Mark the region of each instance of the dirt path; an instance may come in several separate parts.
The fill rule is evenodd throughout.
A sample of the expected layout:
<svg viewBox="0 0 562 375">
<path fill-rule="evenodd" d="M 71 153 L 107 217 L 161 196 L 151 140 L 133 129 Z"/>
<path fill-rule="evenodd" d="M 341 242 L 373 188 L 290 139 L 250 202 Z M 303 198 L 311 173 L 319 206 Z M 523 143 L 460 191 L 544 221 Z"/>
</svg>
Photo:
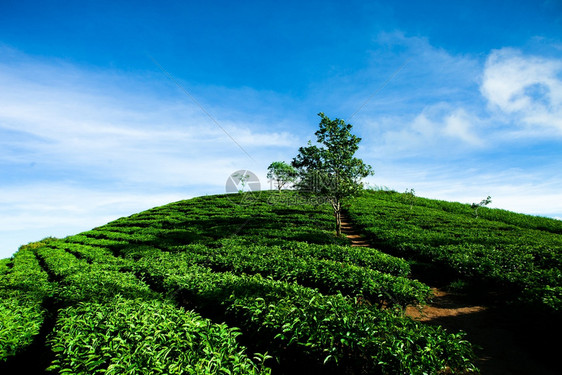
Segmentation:
<svg viewBox="0 0 562 375">
<path fill-rule="evenodd" d="M 348 217 L 342 217 L 341 229 L 343 234 L 345 234 L 347 238 L 351 240 L 353 246 L 366 247 L 370 247 L 370 245 L 363 235 L 356 231 L 350 223 Z"/>
<path fill-rule="evenodd" d="M 476 353 L 478 357 L 476 363 L 480 370 L 482 375 L 530 375 L 538 374 L 543 375 L 558 374 L 552 365 L 548 367 L 541 358 L 542 353 L 531 350 L 537 343 L 526 334 L 523 334 L 519 323 L 510 317 L 510 311 L 503 307 L 496 306 L 492 303 L 482 303 L 483 300 L 493 301 L 493 299 L 476 298 L 460 293 L 449 292 L 444 287 L 437 285 L 432 285 L 431 281 L 425 281 L 419 276 L 420 280 L 431 286 L 434 293 L 434 298 L 427 306 L 419 307 L 411 306 L 406 309 L 406 315 L 414 319 L 428 324 L 439 325 L 452 332 L 457 332 L 461 330 L 467 333 L 466 339 L 477 346 Z M 353 246 L 370 247 L 368 240 L 354 228 L 348 217 L 342 216 L 342 231 L 351 241 Z"/>
</svg>

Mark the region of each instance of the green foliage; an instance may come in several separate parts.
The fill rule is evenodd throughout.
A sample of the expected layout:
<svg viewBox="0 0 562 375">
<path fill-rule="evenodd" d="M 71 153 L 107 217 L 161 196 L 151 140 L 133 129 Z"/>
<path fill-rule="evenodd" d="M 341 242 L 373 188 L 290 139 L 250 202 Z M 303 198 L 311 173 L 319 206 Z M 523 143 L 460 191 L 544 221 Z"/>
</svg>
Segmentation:
<svg viewBox="0 0 562 375">
<path fill-rule="evenodd" d="M 106 304 L 92 303 L 82 303 L 61 311 L 53 334 L 50 340 L 56 358 L 49 370 L 55 370 L 59 373 L 86 374 L 104 373 L 109 374 L 239 374 L 270 374 L 269 369 L 256 365 L 246 356 L 245 351 L 236 341 L 239 331 L 228 327 L 224 324 L 214 324 L 194 313 L 160 301 L 129 300 L 119 297 Z"/>
<path fill-rule="evenodd" d="M 243 173 L 248 171 L 241 171 L 243 172 L 236 173 L 232 175 L 232 177 L 238 179 L 241 187 L 238 191 L 239 193 L 243 193 L 245 191 L 246 185 L 251 176 L 249 173 Z"/>
<path fill-rule="evenodd" d="M 410 209 L 413 209 L 413 206 L 415 202 L 416 198 L 415 194 L 415 190 L 413 188 L 411 189 L 406 189 L 404 196 L 405 203 L 410 205 Z"/>
<path fill-rule="evenodd" d="M 292 161 L 293 167 L 297 168 L 300 179 L 296 185 L 299 191 L 319 195 L 327 199 L 332 206 L 336 219 L 336 230 L 338 237 L 341 232 L 341 205 L 342 199 L 354 196 L 360 192 L 363 187 L 361 179 L 373 173 L 372 167 L 366 164 L 360 159 L 354 157 L 361 139 L 351 133 L 352 125 L 346 123 L 340 119 L 331 120 L 322 113 L 318 113 L 321 118 L 318 131 L 316 131 L 317 141 L 321 146 L 312 145 L 309 140 L 308 146 L 299 148 L 299 153 Z"/>
<path fill-rule="evenodd" d="M 329 245 L 320 245 L 311 243 L 296 241 L 286 241 L 278 245 L 286 251 L 298 257 L 307 257 L 326 260 L 331 260 L 336 262 L 364 267 L 397 276 L 409 277 L 410 272 L 410 264 L 403 259 L 392 256 L 372 248 L 362 248 L 339 245 L 335 244 Z M 230 244 L 226 242 L 225 246 Z"/>
<path fill-rule="evenodd" d="M 366 192 L 363 196 L 353 201 L 349 209 L 350 216 L 362 226 L 373 242 L 393 253 L 416 258 L 439 265 L 465 279 L 502 287 L 506 299 L 517 300 L 535 309 L 545 309 L 551 311 L 562 311 L 561 299 L 562 271 L 562 237 L 558 234 L 536 229 L 539 222 L 542 227 L 544 222 L 527 215 L 529 223 L 523 222 L 520 215 L 488 209 L 481 211 L 477 221 L 470 205 L 455 204 L 418 198 L 413 210 L 405 203 L 401 194 L 389 192 Z"/>
<path fill-rule="evenodd" d="M 38 303 L 13 296 L 0 300 L 0 360 L 6 360 L 10 357 L 16 354 L 31 343 L 33 339 L 39 332 L 44 316 L 44 311 Z"/>
<path fill-rule="evenodd" d="M 211 250 L 201 246 L 189 246 L 184 248 L 185 254 L 182 258 L 187 263 L 200 264 L 210 267 L 216 271 L 228 271 L 238 274 L 259 274 L 279 280 L 292 281 L 298 281 L 301 285 L 317 288 L 324 293 L 329 294 L 341 293 L 352 296 L 359 295 L 371 303 L 379 306 L 386 305 L 405 307 L 407 305 L 425 303 L 432 293 L 429 287 L 419 282 L 373 269 L 327 259 L 321 259 L 302 253 L 297 253 L 277 246 L 231 245 Z M 381 268 L 394 269 L 388 262 L 381 262 Z M 375 268 L 379 265 L 374 263 Z"/>
<path fill-rule="evenodd" d="M 153 281 L 181 301 L 187 301 L 194 307 L 202 311 L 225 312 L 217 319 L 225 319 L 252 335 L 252 341 L 268 347 L 268 352 L 282 362 L 296 355 L 321 367 L 329 364 L 348 371 L 370 373 L 381 370 L 392 373 L 398 370 L 416 374 L 426 371 L 435 373 L 447 367 L 459 370 L 472 369 L 471 361 L 472 351 L 470 344 L 460 335 L 452 335 L 437 327 L 426 326 L 396 314 L 391 310 L 374 309 L 362 299 L 346 297 L 340 294 L 324 295 L 313 289 L 298 284 L 266 279 L 259 275 L 250 276 L 216 272 L 197 266 L 186 266 L 186 262 L 174 255 L 164 253 L 137 264 Z"/>
<path fill-rule="evenodd" d="M 500 222 L 513 225 L 521 228 L 534 229 L 555 233 L 562 234 L 562 220 L 558 220 L 550 218 L 517 213 L 501 209 L 490 209 L 482 206 L 479 210 L 479 217 L 487 220 Z M 471 204 L 423 198 L 424 197 L 416 197 L 415 205 L 445 212 L 467 216 L 474 216 L 474 209 Z M 388 189 L 374 189 L 383 196 L 385 201 L 391 201 L 404 203 L 404 195 Z"/>
<path fill-rule="evenodd" d="M 0 276 L 2 276 L 8 273 L 12 265 L 12 263 L 11 259 L 0 259 Z"/>
<path fill-rule="evenodd" d="M 31 344 L 34 338 L 39 332 L 45 316 L 45 311 L 42 305 L 45 299 L 50 295 L 52 288 L 47 275 L 42 269 L 34 253 L 36 248 L 43 246 L 43 243 L 35 243 L 21 247 L 10 262 L 11 267 L 5 270 L 4 274 L 0 276 L 0 361 L 4 361 L 22 351 Z"/>
<path fill-rule="evenodd" d="M 403 316 L 400 309 L 388 308 L 426 301 L 429 291 L 428 286 L 408 278 L 410 267 L 405 260 L 371 249 L 351 248 L 347 239 L 335 237 L 332 232 L 333 212 L 329 206 L 306 204 L 294 199 L 295 191 L 201 197 L 154 208 L 65 239 L 54 239 L 20 249 L 13 259 L 0 264 L 0 289 L 6 301 L 1 310 L 0 321 L 8 322 L 0 330 L 0 342 L 6 342 L 4 356 L 21 355 L 44 325 L 45 315 L 57 317 L 57 324 L 46 342 L 57 356 L 52 369 L 60 373 L 177 373 L 180 365 L 185 373 L 269 373 L 262 363 L 273 363 L 263 354 L 250 361 L 237 339 L 273 356 L 275 363 L 305 365 L 319 372 L 352 373 L 438 373 L 450 368 L 459 373 L 472 369 L 472 348 L 463 335 L 415 322 Z M 191 350 L 186 349 L 191 336 L 210 338 Z M 183 308 L 227 324 L 215 325 Z M 286 201 L 274 202 L 271 197 L 285 197 Z"/>
<path fill-rule="evenodd" d="M 268 168 L 267 178 L 272 181 L 274 181 L 279 192 L 282 188 L 288 184 L 295 182 L 297 173 L 296 169 L 283 161 L 277 161 L 271 163 Z"/>
<path fill-rule="evenodd" d="M 478 203 L 473 203 L 471 206 L 474 210 L 475 217 L 478 217 L 478 209 L 491 203 L 491 198 L 489 195 L 487 198 L 482 200 Z"/>
<path fill-rule="evenodd" d="M 125 262 L 116 261 L 113 256 L 107 254 L 97 262 L 91 262 L 78 258 L 67 250 L 67 244 L 55 244 L 38 249 L 37 253 L 60 284 L 53 294 L 60 305 L 69 305 L 84 301 L 96 301 L 101 302 L 110 300 L 117 294 L 133 298 L 156 299 L 160 297 L 150 289 L 148 285 L 141 281 L 133 274 L 125 270 Z"/>
</svg>

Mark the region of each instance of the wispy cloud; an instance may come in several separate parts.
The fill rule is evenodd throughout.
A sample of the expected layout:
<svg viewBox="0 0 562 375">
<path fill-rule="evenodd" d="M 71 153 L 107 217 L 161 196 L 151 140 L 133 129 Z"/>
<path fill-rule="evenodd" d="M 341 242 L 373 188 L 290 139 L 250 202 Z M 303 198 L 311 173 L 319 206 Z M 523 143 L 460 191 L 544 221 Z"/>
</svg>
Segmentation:
<svg viewBox="0 0 562 375">
<path fill-rule="evenodd" d="M 171 101 L 169 96 L 162 99 L 149 87 L 143 87 L 142 81 L 127 90 L 120 87 L 120 81 L 127 79 L 99 73 L 90 79 L 89 72 L 72 67 L 72 74 L 68 73 L 69 68 L 58 70 L 51 65 L 27 63 L 19 69 L 5 64 L 0 64 L 0 128 L 5 142 L 16 148 L 18 152 L 0 151 L 0 160 L 18 158 L 27 163 L 36 163 L 59 169 L 81 170 L 77 180 L 89 172 L 110 175 L 125 182 L 144 180 L 144 175 L 155 184 L 164 184 L 177 179 L 172 172 L 164 179 L 153 177 L 163 169 L 169 172 L 168 165 L 184 165 L 176 174 L 197 176 L 201 165 L 208 173 L 242 161 L 244 157 L 233 142 L 204 115 L 200 109 L 179 93 Z M 299 140 L 288 131 L 239 117 L 221 123 L 250 152 L 262 153 L 264 148 L 279 148 L 296 147 Z M 49 70 L 51 74 L 48 78 L 34 79 L 32 72 Z M 117 79 L 115 86 L 108 84 L 112 79 Z M 230 112 L 230 108 L 223 108 L 221 114 Z M 58 73 L 60 81 L 53 79 Z"/>
<path fill-rule="evenodd" d="M 481 89 L 482 95 L 488 100 L 491 110 L 496 111 L 507 120 L 511 121 L 516 130 L 523 131 L 528 135 L 543 136 L 562 136 L 562 60 L 535 56 L 528 56 L 517 50 L 509 48 L 492 51 L 486 62 Z"/>
<path fill-rule="evenodd" d="M 222 125 L 257 161 L 252 161 L 195 105 L 162 76 L 151 82 L 146 76 L 115 72 L 102 72 L 63 63 L 34 60 L 10 50 L 11 60 L 0 59 L 0 198 L 0 226 L 6 239 L 12 233 L 27 231 L 31 241 L 44 232 L 54 235 L 69 234 L 68 229 L 85 230 L 126 213 L 130 214 L 175 199 L 208 193 L 223 193 L 227 177 L 234 171 L 248 168 L 265 176 L 265 168 L 276 157 L 296 149 L 303 141 L 293 134 L 286 125 L 290 118 L 278 116 L 279 120 L 273 120 L 262 112 L 246 116 L 237 108 L 214 106 Z M 0 245 L 0 257 L 6 256 L 17 249 L 3 239 Z M 237 91 L 230 89 L 229 94 L 240 99 L 248 90 Z M 252 93 L 246 103 L 253 100 L 258 108 L 258 94 Z M 275 94 L 267 92 L 263 97 L 271 100 Z"/>
<path fill-rule="evenodd" d="M 473 130 L 474 126 L 478 121 L 474 116 L 470 116 L 464 109 L 460 108 L 446 116 L 445 121 L 444 134 L 454 138 L 458 138 L 467 143 L 474 146 L 479 146 L 483 145 L 483 140 L 478 137 Z"/>
<path fill-rule="evenodd" d="M 446 157 L 458 157 L 486 147 L 487 141 L 481 136 L 482 120 L 470 113 L 462 107 L 456 107 L 446 103 L 439 103 L 432 105 L 428 105 L 418 114 L 401 116 L 397 115 L 377 118 L 365 122 L 361 128 L 367 135 L 364 143 L 371 157 L 378 158 L 383 155 L 386 160 L 400 160 L 414 157 L 431 158 L 435 160 Z"/>
<path fill-rule="evenodd" d="M 363 69 L 335 74 L 310 86 L 307 92 L 294 97 L 246 87 L 239 88 L 198 85 L 182 81 L 223 127 L 254 158 L 253 162 L 206 115 L 158 70 L 137 72 L 103 71 L 62 62 L 34 59 L 15 51 L 0 48 L 0 94 L 0 250 L 0 257 L 10 255 L 20 244 L 49 235 L 62 236 L 85 230 L 121 216 L 187 196 L 222 193 L 228 176 L 238 169 L 250 169 L 259 176 L 266 189 L 265 173 L 270 162 L 277 160 L 291 161 L 299 146 L 314 138 L 318 112 L 323 111 L 335 118 L 353 114 L 405 60 L 412 59 L 351 121 L 362 141 L 359 155 L 375 167 L 376 174 L 369 182 L 402 190 L 414 187 L 419 195 L 473 203 L 490 194 L 496 207 L 537 214 L 562 215 L 558 190 L 562 180 L 554 171 L 562 167 L 558 160 L 535 159 L 519 166 L 513 159 L 523 160 L 516 152 L 533 134 L 536 143 L 546 138 L 560 140 L 562 114 L 561 61 L 529 55 L 513 49 L 501 49 L 484 56 L 456 55 L 435 47 L 424 37 L 409 37 L 397 32 L 377 35 L 369 48 L 373 51 Z"/>
<path fill-rule="evenodd" d="M 378 175 L 368 179 L 372 186 L 386 186 L 400 192 L 413 188 L 419 196 L 443 200 L 456 201 L 469 204 L 478 202 L 490 194 L 493 203 L 488 207 L 505 209 L 517 212 L 554 217 L 562 215 L 562 202 L 560 198 L 559 187 L 562 181 L 560 177 L 552 174 L 552 170 L 548 168 L 532 170 L 524 170 L 513 168 L 498 169 L 493 170 L 487 165 L 470 164 L 464 165 L 437 165 L 420 167 L 420 165 L 413 163 L 409 166 L 402 164 L 388 163 L 378 165 Z"/>
<path fill-rule="evenodd" d="M 16 251 L 20 245 L 50 236 L 63 237 L 87 230 L 123 216 L 127 216 L 144 209 L 191 197 L 189 191 L 165 192 L 137 192 L 129 190 L 103 190 L 74 185 L 62 182 L 55 183 L 35 182 L 11 187 L 0 187 L 0 257 L 6 257 Z"/>
<path fill-rule="evenodd" d="M 407 67 L 411 90 L 401 90 L 399 94 L 381 93 L 380 103 L 372 103 L 379 112 L 367 108 L 362 115 L 358 127 L 364 136 L 362 155 L 374 164 L 376 175 L 369 180 L 371 184 L 387 186 L 400 191 L 413 187 L 422 196 L 473 203 L 491 194 L 494 206 L 524 213 L 559 216 L 562 210 L 559 188 L 562 184 L 562 176 L 555 172 L 561 169 L 559 146 L 561 110 L 561 61 L 551 58 L 533 56 L 514 49 L 492 50 L 486 58 L 453 55 L 433 47 L 423 38 L 408 38 L 401 34 L 384 35 L 391 47 L 397 37 L 406 48 L 405 54 L 416 51 L 423 64 L 417 68 L 413 62 Z M 431 82 L 421 78 L 425 73 Z M 403 107 L 405 103 L 412 103 L 407 108 Z M 405 85 L 397 80 L 396 85 Z"/>
<path fill-rule="evenodd" d="M 393 158 L 450 154 L 452 149 L 454 154 L 479 151 L 515 142 L 529 141 L 528 137 L 545 139 L 562 135 L 562 60 L 552 58 L 528 55 L 519 50 L 508 48 L 491 51 L 484 61 L 466 56 L 455 56 L 430 45 L 426 39 L 415 37 L 411 38 L 399 33 L 381 35 L 381 40 L 395 46 L 397 42 L 406 47 L 404 54 L 416 54 L 404 73 L 408 77 L 393 83 L 401 88 L 399 96 L 391 87 L 372 104 L 380 113 L 368 108 L 359 114 L 361 130 L 371 136 L 372 150 L 376 148 Z M 404 90 L 402 80 L 409 80 L 410 86 Z M 392 104 L 387 97 L 399 100 Z"/>
</svg>

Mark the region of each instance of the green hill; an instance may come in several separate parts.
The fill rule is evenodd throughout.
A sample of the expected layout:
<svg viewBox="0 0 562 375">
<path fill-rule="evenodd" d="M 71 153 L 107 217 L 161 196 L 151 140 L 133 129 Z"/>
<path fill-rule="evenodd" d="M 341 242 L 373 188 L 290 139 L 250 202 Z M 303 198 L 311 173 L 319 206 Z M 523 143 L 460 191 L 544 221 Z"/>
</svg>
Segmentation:
<svg viewBox="0 0 562 375">
<path fill-rule="evenodd" d="M 332 374 L 425 374 L 468 373 L 474 370 L 474 349 L 463 333 L 412 320 L 403 313 L 406 306 L 427 304 L 432 295 L 429 286 L 415 279 L 420 269 L 442 270 L 443 278 L 473 286 L 505 290 L 500 296 L 506 304 L 516 304 L 555 321 L 560 317 L 562 281 L 561 272 L 562 225 L 559 221 L 482 208 L 477 218 L 468 205 L 417 198 L 412 203 L 404 194 L 370 191 L 348 203 L 347 213 L 379 249 L 351 247 L 348 240 L 334 237 L 332 210 L 327 206 L 306 204 L 293 192 L 263 192 L 201 197 L 157 207 L 63 239 L 48 239 L 22 247 L 11 259 L 0 260 L 0 370 L 3 374 L 30 371 L 35 373 L 110 374 L 294 374 L 314 373 Z"/>
</svg>

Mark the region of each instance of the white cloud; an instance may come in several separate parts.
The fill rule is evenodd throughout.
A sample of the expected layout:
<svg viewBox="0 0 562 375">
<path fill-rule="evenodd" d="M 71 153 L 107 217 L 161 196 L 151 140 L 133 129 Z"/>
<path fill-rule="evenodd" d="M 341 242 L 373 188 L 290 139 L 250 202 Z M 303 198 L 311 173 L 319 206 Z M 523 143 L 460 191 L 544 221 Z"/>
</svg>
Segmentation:
<svg viewBox="0 0 562 375">
<path fill-rule="evenodd" d="M 562 60 L 533 56 L 528 56 L 514 49 L 505 48 L 492 52 L 488 58 L 485 65 L 481 87 L 481 93 L 487 99 L 491 109 L 510 117 L 516 127 L 520 123 L 532 134 L 550 135 L 548 134 L 562 135 Z"/>
<path fill-rule="evenodd" d="M 492 203 L 487 207 L 504 209 L 516 212 L 537 215 L 556 217 L 562 215 L 562 199 L 560 199 L 559 187 L 562 183 L 562 178 L 551 173 L 548 169 L 542 170 L 528 171 L 513 169 L 500 169 L 489 172 L 485 166 L 464 167 L 460 166 L 437 166 L 420 168 L 418 164 L 410 166 L 392 163 L 375 166 L 377 173 L 374 177 L 369 178 L 370 185 L 387 186 L 399 192 L 414 188 L 418 196 L 442 200 L 454 201 L 469 204 L 479 202 L 488 196 L 492 196 Z"/>
<path fill-rule="evenodd" d="M 483 142 L 475 133 L 473 129 L 475 123 L 479 121 L 474 116 L 470 116 L 463 108 L 459 108 L 448 115 L 444 120 L 445 125 L 444 129 L 444 133 L 449 136 L 458 138 L 467 143 L 475 146 L 479 146 L 483 144 Z"/>
<path fill-rule="evenodd" d="M 149 86 L 143 88 L 142 79 L 127 90 L 120 84 L 127 79 L 99 73 L 90 78 L 89 72 L 66 66 L 60 67 L 27 61 L 18 68 L 13 65 L 0 63 L 0 135 L 5 135 L 0 142 L 11 146 L 0 151 L 0 162 L 36 163 L 41 167 L 76 173 L 77 182 L 85 176 L 104 176 L 120 183 L 142 183 L 160 186 L 208 182 L 212 175 L 228 176 L 231 171 L 247 166 L 249 159 L 240 148 L 244 149 L 257 163 L 253 168 L 259 168 L 268 161 L 264 156 L 274 149 L 296 149 L 301 142 L 282 126 L 268 125 L 241 116 L 221 123 L 219 127 L 196 105 L 181 93 L 172 100 L 161 99 Z M 48 76 L 32 77 L 34 72 L 51 72 Z M 226 118 L 231 110 L 225 107 Z M 178 87 L 171 86 L 172 93 Z M 115 81 L 114 86 L 106 82 Z"/>
<path fill-rule="evenodd" d="M 426 106 L 422 111 L 414 116 L 393 116 L 370 121 L 361 128 L 367 135 L 364 146 L 371 151 L 374 156 L 383 154 L 390 159 L 397 159 L 416 156 L 431 157 L 442 157 L 448 155 L 454 155 L 483 147 L 485 143 L 479 133 L 482 126 L 482 120 L 471 114 L 462 107 L 454 107 L 444 102 Z"/>
<path fill-rule="evenodd" d="M 249 169 L 264 176 L 270 162 L 297 149 L 304 142 L 298 139 L 287 125 L 292 119 L 287 116 L 275 116 L 279 121 L 271 121 L 271 108 L 246 116 L 236 108 L 218 106 L 213 108 L 224 120 L 218 126 L 175 85 L 162 76 L 162 82 L 147 81 L 146 77 L 114 72 L 97 72 L 62 63 L 37 61 L 12 51 L 9 61 L 0 57 L 0 195 L 0 257 L 9 256 L 19 245 L 50 235 L 59 236 L 72 234 L 102 224 L 123 214 L 130 214 L 189 195 L 224 193 L 226 178 L 238 169 Z M 251 107 L 260 96 L 255 91 L 229 89 L 221 91 L 243 102 L 245 93 L 251 95 L 244 105 Z M 263 97 L 274 102 L 274 93 L 266 93 Z M 249 159 L 238 145 L 251 155 Z M 223 129 L 239 143 L 233 142 Z"/>
<path fill-rule="evenodd" d="M 470 59 L 464 56 L 456 57 L 434 48 L 423 39 L 401 38 L 431 66 L 436 64 L 442 67 L 440 60 L 444 61 L 449 69 L 441 73 L 433 71 L 431 77 L 437 79 L 440 73 L 441 89 L 437 89 L 431 85 L 418 88 L 415 92 L 426 93 L 429 98 L 436 92 L 447 93 L 449 86 L 445 78 L 452 76 L 458 76 L 455 84 L 460 85 L 455 95 L 435 101 L 417 101 L 412 108 L 424 103 L 418 111 L 396 111 L 391 115 L 361 115 L 364 125 L 362 130 L 367 134 L 367 147 L 375 153 L 382 153 L 393 160 L 411 157 L 438 157 L 468 155 L 495 148 L 507 151 L 512 145 L 525 143 L 532 139 L 562 136 L 562 60 L 558 59 L 525 55 L 520 51 L 508 48 L 492 51 L 479 71 L 475 71 Z M 413 93 L 406 90 L 401 97 L 406 101 L 411 100 Z M 467 78 L 464 68 L 468 69 L 473 78 Z M 408 69 L 427 69 L 411 65 Z M 481 77 L 480 83 L 473 77 Z"/>
<path fill-rule="evenodd" d="M 557 172 L 561 168 L 559 154 L 554 151 L 561 132 L 562 110 L 562 61 L 551 58 L 529 56 L 519 51 L 504 49 L 491 52 L 484 63 L 480 64 L 466 56 L 454 56 L 433 47 L 423 39 L 404 38 L 408 52 L 418 52 L 401 74 L 408 75 L 410 89 L 391 95 L 391 99 L 408 104 L 398 110 L 384 112 L 393 104 L 386 101 L 385 93 L 400 83 L 399 75 L 358 116 L 358 123 L 363 139 L 360 150 L 362 157 L 374 166 L 376 175 L 368 179 L 371 185 L 387 186 L 398 191 L 414 188 L 419 196 L 469 203 L 478 202 L 489 195 L 493 196 L 491 206 L 534 215 L 559 216 L 562 212 L 562 199 L 559 191 L 562 181 Z M 378 106 L 379 113 L 368 110 L 370 106 Z M 394 46 L 395 36 L 390 40 L 389 47 Z M 546 135 L 548 139 L 548 144 L 542 143 Z"/>
<path fill-rule="evenodd" d="M 329 103 L 328 108 L 336 108 L 346 116 L 355 115 L 351 120 L 353 124 L 369 120 L 369 118 L 392 115 L 398 113 L 411 116 L 421 112 L 426 106 L 441 102 L 456 103 L 471 101 L 474 89 L 478 87 L 477 77 L 481 70 L 479 60 L 470 55 L 454 54 L 449 51 L 431 44 L 430 39 L 420 36 L 408 36 L 399 30 L 391 32 L 380 32 L 374 37 L 372 45 L 368 46 L 370 58 L 363 69 L 356 71 L 339 73 L 314 86 L 320 98 Z"/>
<path fill-rule="evenodd" d="M 385 47 L 374 50 L 372 64 L 361 71 L 311 87 L 310 92 L 297 100 L 247 88 L 195 87 L 194 94 L 218 120 L 225 130 L 252 156 L 252 160 L 166 77 L 156 83 L 148 77 L 114 72 L 94 72 L 63 63 L 41 62 L 12 53 L 9 63 L 0 56 L 0 191 L 0 251 L 15 251 L 18 245 L 50 235 L 61 236 L 77 233 L 121 216 L 187 196 L 222 193 L 227 177 L 236 170 L 248 169 L 256 173 L 266 189 L 265 170 L 273 160 L 289 161 L 313 134 L 317 120 L 315 112 L 305 116 L 311 123 L 295 122 L 292 111 L 321 107 L 352 114 L 411 53 L 415 57 L 352 121 L 363 140 L 360 151 L 364 160 L 375 167 L 373 183 L 397 189 L 415 188 L 418 195 L 471 203 L 491 195 L 495 206 L 522 212 L 561 215 L 558 192 L 561 181 L 551 178 L 554 162 L 540 171 L 525 172 L 509 169 L 509 147 L 516 134 L 559 134 L 562 129 L 560 61 L 526 56 L 519 52 L 506 49 L 492 52 L 484 67 L 469 56 L 456 56 L 432 46 L 423 38 L 407 38 L 399 34 L 379 37 L 378 43 L 404 47 L 404 54 L 389 56 Z M 504 160 L 489 160 L 489 174 L 470 168 L 480 150 L 498 154 Z"/>
<path fill-rule="evenodd" d="M 132 191 L 102 191 L 76 186 L 72 186 L 62 183 L 37 183 L 11 187 L 0 187 L 0 258 L 10 257 L 21 245 L 50 236 L 63 237 L 81 232 L 106 223 L 123 216 L 127 216 L 140 211 L 190 197 L 189 193 L 174 192 L 160 193 L 143 193 Z"/>
</svg>

